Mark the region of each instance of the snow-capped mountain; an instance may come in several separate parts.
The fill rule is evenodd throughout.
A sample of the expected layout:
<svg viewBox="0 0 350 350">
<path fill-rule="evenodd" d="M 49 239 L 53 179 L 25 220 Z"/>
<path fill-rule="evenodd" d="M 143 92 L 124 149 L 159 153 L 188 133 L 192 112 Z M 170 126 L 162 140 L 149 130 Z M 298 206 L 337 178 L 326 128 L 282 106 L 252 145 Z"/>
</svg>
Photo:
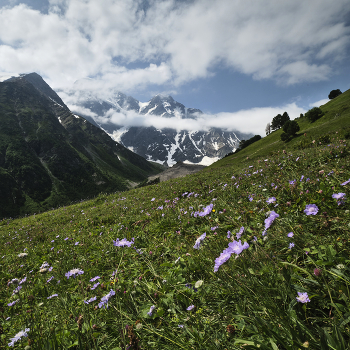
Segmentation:
<svg viewBox="0 0 350 350">
<path fill-rule="evenodd" d="M 103 99 L 90 95 L 80 96 L 76 109 L 70 107 L 74 112 L 81 115 L 103 129 L 116 141 L 122 144 L 129 149 L 147 159 L 164 165 L 171 166 L 179 161 L 196 164 L 209 165 L 223 157 L 237 148 L 240 140 L 249 138 L 253 135 L 221 130 L 217 128 L 206 131 L 181 129 L 182 124 L 191 119 L 197 119 L 203 114 L 201 110 L 186 107 L 169 96 L 158 94 L 149 101 L 144 103 L 137 100 L 120 92 L 115 92 L 112 98 Z M 167 127 L 158 128 L 154 126 L 127 126 L 113 117 L 115 113 L 133 117 L 142 116 L 143 122 L 146 116 L 154 116 L 162 118 L 176 118 L 179 124 L 177 128 Z"/>
</svg>

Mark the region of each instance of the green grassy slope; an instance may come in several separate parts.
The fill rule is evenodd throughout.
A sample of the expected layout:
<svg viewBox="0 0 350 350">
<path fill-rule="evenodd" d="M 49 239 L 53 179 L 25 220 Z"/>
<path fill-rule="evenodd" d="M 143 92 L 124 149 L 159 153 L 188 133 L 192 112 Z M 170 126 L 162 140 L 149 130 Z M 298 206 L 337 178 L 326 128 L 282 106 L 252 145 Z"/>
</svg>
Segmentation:
<svg viewBox="0 0 350 350">
<path fill-rule="evenodd" d="M 320 107 L 325 114 L 322 118 L 313 123 L 309 122 L 305 117 L 295 119 L 298 123 L 301 130 L 297 133 L 297 137 L 286 143 L 280 140 L 280 136 L 283 131 L 280 129 L 274 132 L 251 145 L 236 154 L 227 157 L 211 165 L 210 168 L 215 168 L 223 166 L 229 166 L 234 165 L 236 169 L 239 169 L 247 163 L 260 157 L 268 156 L 284 149 L 287 150 L 299 149 L 311 146 L 313 140 L 319 142 L 319 138 L 324 135 L 333 134 L 337 131 L 342 131 L 343 133 L 350 132 L 350 89 L 321 107 Z M 245 158 L 249 157 L 249 161 Z"/>
<path fill-rule="evenodd" d="M 16 348 L 39 349 L 255 349 L 317 350 L 332 349 L 346 350 L 350 341 L 350 212 L 349 197 L 350 175 L 349 140 L 345 138 L 348 122 L 347 107 L 350 103 L 347 92 L 322 108 L 329 112 L 314 125 L 300 119 L 302 136 L 286 145 L 278 140 L 279 131 L 198 173 L 155 185 L 110 195 L 101 195 L 92 200 L 25 218 L 0 221 L 0 307 L 2 311 L 0 345 L 4 348 L 13 343 Z M 322 137 L 325 130 L 332 142 L 326 144 L 312 143 Z"/>
</svg>

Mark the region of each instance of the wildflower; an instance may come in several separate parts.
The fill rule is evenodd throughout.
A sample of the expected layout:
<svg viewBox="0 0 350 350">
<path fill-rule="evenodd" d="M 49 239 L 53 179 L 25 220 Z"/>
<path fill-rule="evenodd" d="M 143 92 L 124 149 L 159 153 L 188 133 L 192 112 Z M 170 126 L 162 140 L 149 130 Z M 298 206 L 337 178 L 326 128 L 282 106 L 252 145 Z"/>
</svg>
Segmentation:
<svg viewBox="0 0 350 350">
<path fill-rule="evenodd" d="M 310 300 L 306 291 L 305 293 L 298 292 L 298 297 L 296 297 L 297 301 L 302 303 L 306 303 L 311 301 Z"/>
<path fill-rule="evenodd" d="M 47 298 L 47 299 L 51 299 L 51 298 L 59 296 L 57 295 L 59 294 L 54 294 L 48 297 Z"/>
<path fill-rule="evenodd" d="M 289 249 L 291 249 L 296 245 L 294 243 L 290 243 L 289 245 Z"/>
<path fill-rule="evenodd" d="M 206 237 L 206 233 L 202 234 L 196 241 L 194 246 L 192 247 L 195 249 L 199 249 L 202 242 L 205 238 Z"/>
<path fill-rule="evenodd" d="M 8 304 L 7 305 L 11 307 L 12 306 L 16 304 L 18 301 L 19 303 L 19 299 L 16 300 Z"/>
<path fill-rule="evenodd" d="M 18 254 L 19 259 L 20 258 L 23 258 L 29 255 L 27 254 L 29 253 L 22 253 Z"/>
<path fill-rule="evenodd" d="M 78 268 L 74 269 L 73 269 L 66 273 L 65 275 L 67 278 L 68 280 L 69 278 L 69 277 L 73 276 L 75 279 L 76 275 L 80 275 L 84 273 L 84 271 L 80 269 L 76 269 Z"/>
<path fill-rule="evenodd" d="M 266 233 L 267 229 L 271 226 L 274 220 L 278 217 L 279 217 L 279 213 L 278 215 L 275 211 L 270 211 L 269 213 L 269 217 L 264 221 L 265 223 L 265 229 L 262 234 L 263 236 L 267 234 Z"/>
<path fill-rule="evenodd" d="M 350 184 L 350 179 L 346 181 L 340 184 L 340 185 L 344 186 L 348 184 L 349 182 Z"/>
<path fill-rule="evenodd" d="M 156 198 L 152 198 L 151 201 L 154 201 L 155 199 Z"/>
<path fill-rule="evenodd" d="M 340 269 L 344 269 L 345 267 L 346 266 L 342 264 L 339 264 L 335 266 L 337 267 L 335 268 Z"/>
<path fill-rule="evenodd" d="M 184 325 L 183 324 L 179 324 L 178 327 L 179 328 L 184 328 Z"/>
<path fill-rule="evenodd" d="M 236 238 L 237 240 L 241 238 L 241 234 L 242 235 L 244 231 L 244 227 L 243 226 L 239 229 L 241 230 L 236 234 Z"/>
<path fill-rule="evenodd" d="M 48 284 L 54 277 L 55 276 L 51 276 L 47 281 Z"/>
<path fill-rule="evenodd" d="M 91 287 L 91 290 L 93 290 L 97 288 L 98 286 L 99 284 L 100 286 L 100 282 L 97 282 L 96 285 L 95 283 L 93 287 Z"/>
<path fill-rule="evenodd" d="M 318 208 L 315 204 L 308 204 L 310 205 L 306 205 L 306 207 L 304 211 L 305 214 L 308 215 L 316 215 L 319 209 Z"/>
<path fill-rule="evenodd" d="M 155 305 L 152 305 L 150 308 L 149 312 L 147 312 L 148 317 L 149 316 L 152 316 L 153 310 L 155 309 Z"/>
<path fill-rule="evenodd" d="M 198 216 L 205 216 L 211 213 L 211 212 L 213 208 L 213 204 L 212 203 L 210 204 L 206 207 L 204 208 L 203 212 L 198 213 Z"/>
<path fill-rule="evenodd" d="M 321 275 L 321 269 L 317 268 L 315 268 L 313 272 L 315 276 L 317 276 Z"/>
<path fill-rule="evenodd" d="M 295 233 L 291 232 L 286 235 L 290 238 L 294 236 L 294 234 Z"/>
<path fill-rule="evenodd" d="M 269 198 L 265 201 L 269 204 L 276 202 L 276 198 L 275 197 L 271 197 Z"/>
<path fill-rule="evenodd" d="M 13 338 L 10 338 L 11 342 L 7 344 L 9 345 L 7 346 L 13 347 L 15 343 L 23 337 L 28 337 L 27 331 L 28 333 L 30 330 L 29 328 L 25 328 L 25 330 L 23 331 L 18 332 Z"/>
<path fill-rule="evenodd" d="M 91 279 L 90 278 L 90 282 L 93 282 L 100 278 L 100 276 L 97 276 Z"/>
<path fill-rule="evenodd" d="M 344 204 L 345 196 L 347 194 L 343 193 L 337 193 L 339 194 L 334 194 L 333 193 L 332 198 L 334 198 L 338 200 L 337 203 L 339 205 Z"/>
<path fill-rule="evenodd" d="M 108 301 L 111 297 L 111 296 L 115 295 L 115 292 L 111 289 L 109 293 L 105 296 L 101 298 L 101 302 L 98 305 L 99 309 L 100 308 L 103 306 L 104 308 L 106 304 L 108 309 Z"/>
<path fill-rule="evenodd" d="M 96 300 L 98 298 L 95 296 L 86 301 L 84 299 L 84 303 L 87 304 L 88 304 Z"/>
<path fill-rule="evenodd" d="M 180 257 L 178 257 L 175 261 L 174 263 L 176 264 L 180 259 Z"/>
<path fill-rule="evenodd" d="M 190 311 L 194 308 L 196 307 L 192 304 L 193 305 L 191 305 L 185 310 Z"/>
<path fill-rule="evenodd" d="M 45 261 L 44 261 L 40 268 L 41 269 L 51 266 Z"/>
<path fill-rule="evenodd" d="M 126 240 L 126 238 L 123 239 L 119 241 L 119 238 L 117 238 L 115 242 L 113 239 L 113 245 L 119 247 L 123 247 L 125 246 L 130 247 L 133 243 L 134 245 L 134 238 L 132 238 L 132 240 L 130 242 Z"/>
</svg>

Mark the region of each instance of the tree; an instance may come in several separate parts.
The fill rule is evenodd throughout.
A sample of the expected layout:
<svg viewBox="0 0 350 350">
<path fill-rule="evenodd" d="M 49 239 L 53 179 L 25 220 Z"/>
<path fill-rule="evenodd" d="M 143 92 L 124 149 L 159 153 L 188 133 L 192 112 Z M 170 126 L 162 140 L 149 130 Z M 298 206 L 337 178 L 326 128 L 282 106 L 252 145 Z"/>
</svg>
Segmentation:
<svg viewBox="0 0 350 350">
<path fill-rule="evenodd" d="M 315 107 L 309 110 L 309 111 L 305 113 L 305 117 L 311 121 L 312 122 L 313 122 L 320 118 L 324 115 L 323 111 L 318 107 Z"/>
<path fill-rule="evenodd" d="M 276 130 L 282 127 L 286 122 L 290 120 L 289 116 L 287 112 L 284 112 L 283 115 L 279 114 L 275 117 L 273 119 L 271 124 L 271 128 L 274 130 Z"/>
<path fill-rule="evenodd" d="M 293 137 L 294 137 L 296 133 L 300 130 L 300 128 L 297 122 L 294 120 L 290 121 L 290 120 L 286 122 L 283 127 L 283 131 L 287 134 Z"/>
<path fill-rule="evenodd" d="M 269 135 L 271 131 L 271 126 L 269 122 L 266 126 L 265 131 L 266 135 Z"/>
<path fill-rule="evenodd" d="M 332 90 L 328 96 L 329 99 L 333 99 L 338 96 L 342 94 L 342 92 L 338 89 L 336 90 Z"/>
</svg>

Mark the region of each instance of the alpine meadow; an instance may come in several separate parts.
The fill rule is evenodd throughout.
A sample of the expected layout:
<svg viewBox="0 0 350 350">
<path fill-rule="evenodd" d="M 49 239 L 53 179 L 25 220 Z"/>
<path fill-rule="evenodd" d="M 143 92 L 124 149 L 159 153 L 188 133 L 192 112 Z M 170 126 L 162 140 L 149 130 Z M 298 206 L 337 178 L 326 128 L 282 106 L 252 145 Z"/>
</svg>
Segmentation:
<svg viewBox="0 0 350 350">
<path fill-rule="evenodd" d="M 282 129 L 277 130 L 237 152 L 229 155 L 195 174 L 121 192 L 101 193 L 92 199 L 22 218 L 7 218 L 0 220 L 0 272 L 1 348 L 30 349 L 103 349 L 107 350 L 144 349 L 222 349 L 347 350 L 350 342 L 350 209 L 349 204 L 350 170 L 349 146 L 350 140 L 350 89 L 320 107 L 324 115 L 312 122 L 305 116 L 295 119 L 301 129 L 285 142 L 281 140 Z"/>
</svg>

